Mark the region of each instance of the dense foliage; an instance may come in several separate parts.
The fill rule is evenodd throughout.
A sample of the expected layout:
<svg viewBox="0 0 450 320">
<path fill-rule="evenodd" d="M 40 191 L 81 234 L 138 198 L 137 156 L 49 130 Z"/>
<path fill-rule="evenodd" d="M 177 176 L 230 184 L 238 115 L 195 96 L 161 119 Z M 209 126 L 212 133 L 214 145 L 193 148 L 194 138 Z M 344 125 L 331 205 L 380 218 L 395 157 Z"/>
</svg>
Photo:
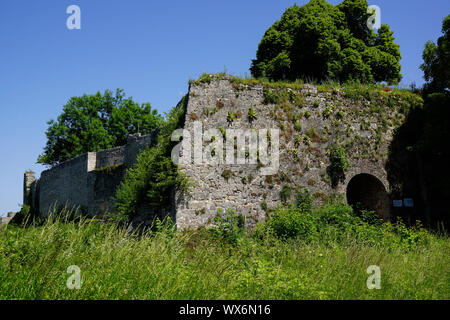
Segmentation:
<svg viewBox="0 0 450 320">
<path fill-rule="evenodd" d="M 39 156 L 38 163 L 49 165 L 54 165 L 88 152 L 94 152 L 126 144 L 128 135 L 137 133 L 148 134 L 160 126 L 162 119 L 155 109 L 152 109 L 149 103 L 139 105 L 130 98 L 126 98 L 123 90 L 118 88 L 114 96 L 111 91 L 107 90 L 102 94 L 98 92 L 92 95 L 85 94 L 80 97 L 72 97 L 63 108 L 63 112 L 58 116 L 57 121 L 52 120 L 48 122 L 49 126 L 46 133 L 47 141 L 43 154 Z"/>
<path fill-rule="evenodd" d="M 266 77 L 272 80 L 283 80 L 310 79 L 319 81 L 331 79 L 343 82 L 350 79 L 368 83 L 385 81 L 394 84 L 398 83 L 401 79 L 399 62 L 401 58 L 398 44 L 395 44 L 393 34 L 388 25 L 382 25 L 376 34 L 365 25 L 370 15 L 367 13 L 368 5 L 366 0 L 345 0 L 335 7 L 324 0 L 312 0 L 304 6 L 294 5 L 286 10 L 279 21 L 275 22 L 265 33 L 258 47 L 256 58 L 252 63 L 250 70 L 254 77 Z"/>
<path fill-rule="evenodd" d="M 443 36 L 439 38 L 436 45 L 431 42 L 427 43 L 423 54 L 424 62 L 420 67 L 424 72 L 424 77 L 427 81 L 422 92 L 424 103 L 422 108 L 411 108 L 407 114 L 406 121 L 395 131 L 394 138 L 390 146 L 388 167 L 388 178 L 393 187 L 392 194 L 395 197 L 406 195 L 413 196 L 416 200 L 416 213 L 413 217 L 410 213 L 401 213 L 405 219 L 419 219 L 425 221 L 427 227 L 450 228 L 450 220 L 447 203 L 450 196 L 450 172 L 447 167 L 450 162 L 450 94 L 449 90 L 450 72 L 450 56 L 449 41 L 450 15 L 443 19 Z"/>
<path fill-rule="evenodd" d="M 443 19 L 442 31 L 443 35 L 437 40 L 437 44 L 431 41 L 428 41 L 423 52 L 423 57 L 424 63 L 419 67 L 423 70 L 425 79 L 427 82 L 426 88 L 432 92 L 442 92 L 446 90 L 450 90 L 450 15 L 449 15 Z"/>
<path fill-rule="evenodd" d="M 128 170 L 123 181 L 116 192 L 115 199 L 118 212 L 130 219 L 136 214 L 139 206 L 144 205 L 149 205 L 156 209 L 170 209 L 171 193 L 178 190 L 187 192 L 188 184 L 187 178 L 178 170 L 178 166 L 174 164 L 171 158 L 171 152 L 174 144 L 171 140 L 172 131 L 183 127 L 187 102 L 187 95 L 168 114 L 161 126 L 157 144 L 146 149 L 139 154 L 136 163 L 133 168 Z"/>
</svg>

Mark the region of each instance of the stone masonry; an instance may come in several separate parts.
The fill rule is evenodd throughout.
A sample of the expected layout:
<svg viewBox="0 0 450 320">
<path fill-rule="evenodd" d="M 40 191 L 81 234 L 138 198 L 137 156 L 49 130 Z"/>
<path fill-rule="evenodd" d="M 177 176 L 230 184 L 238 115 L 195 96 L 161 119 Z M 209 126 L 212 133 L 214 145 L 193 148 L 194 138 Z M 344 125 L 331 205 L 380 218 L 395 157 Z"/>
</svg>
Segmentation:
<svg viewBox="0 0 450 320">
<path fill-rule="evenodd" d="M 129 137 L 127 145 L 98 152 L 90 152 L 62 163 L 52 168 L 42 172 L 40 179 L 36 179 L 32 172 L 26 172 L 24 178 L 24 203 L 46 216 L 55 209 L 66 206 L 70 209 L 80 210 L 92 217 L 114 212 L 114 205 L 112 197 L 122 180 L 126 170 L 135 163 L 138 153 L 144 148 L 156 142 L 157 132 L 151 135 L 141 136 L 137 135 Z"/>
<path fill-rule="evenodd" d="M 257 83 L 236 82 L 228 75 L 205 81 L 197 81 L 190 84 L 184 128 L 193 138 L 190 145 L 185 141 L 177 156 L 188 155 L 186 147 L 192 148 L 195 139 L 205 149 L 215 139 L 223 139 L 224 149 L 227 143 L 237 144 L 234 138 L 224 137 L 219 133 L 229 129 L 257 130 L 279 129 L 279 169 L 269 174 L 263 172 L 267 164 L 250 164 L 224 163 L 225 150 L 215 150 L 216 156 L 222 159 L 220 163 L 212 164 L 188 162 L 181 164 L 181 169 L 194 185 L 188 194 L 167 195 L 173 198 L 173 208 L 167 208 L 179 229 L 197 228 L 212 223 L 220 208 L 224 211 L 230 208 L 244 215 L 249 226 L 265 220 L 270 211 L 280 203 L 284 191 L 288 201 L 294 201 L 295 194 L 299 189 L 308 188 L 317 204 L 331 195 L 349 196 L 347 187 L 353 178 L 368 175 L 370 179 L 354 179 L 352 190 L 368 190 L 371 194 L 365 199 L 357 199 L 375 206 L 378 213 L 385 219 L 389 219 L 390 213 L 389 184 L 385 167 L 388 157 L 388 151 L 395 127 L 400 125 L 406 119 L 400 111 L 401 100 L 394 106 L 384 103 L 384 92 L 380 94 L 380 100 L 361 99 L 356 101 L 339 90 L 306 85 L 294 89 L 287 87 L 272 87 Z M 156 141 L 156 133 L 150 136 L 131 137 L 125 146 L 99 152 L 91 152 L 44 171 L 38 181 L 31 173 L 25 173 L 24 186 L 24 202 L 38 208 L 44 215 L 56 204 L 78 207 L 92 216 L 115 211 L 111 198 L 123 178 L 125 170 L 133 165 L 139 151 Z M 346 146 L 349 168 L 335 186 L 330 180 L 329 170 L 330 164 L 329 147 L 337 144 Z M 194 126 L 200 124 L 204 133 L 208 129 L 217 129 L 214 138 L 205 136 L 194 136 Z M 268 93 L 287 95 L 288 100 L 275 102 L 266 101 L 265 97 Z M 200 156 L 191 151 L 191 156 L 204 161 L 208 156 L 204 149 Z M 141 222 L 147 223 L 144 213 L 138 213 Z M 358 192 L 353 191 L 352 198 L 361 197 Z M 250 117 L 250 108 L 254 113 L 255 117 Z M 229 114 L 235 115 L 231 120 Z"/>
</svg>

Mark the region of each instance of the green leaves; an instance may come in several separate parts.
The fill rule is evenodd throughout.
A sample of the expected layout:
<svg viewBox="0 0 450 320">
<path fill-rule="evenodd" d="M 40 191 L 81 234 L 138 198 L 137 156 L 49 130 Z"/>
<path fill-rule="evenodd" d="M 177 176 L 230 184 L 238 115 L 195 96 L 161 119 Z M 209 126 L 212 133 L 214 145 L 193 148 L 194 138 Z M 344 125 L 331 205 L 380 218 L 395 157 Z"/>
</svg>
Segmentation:
<svg viewBox="0 0 450 320">
<path fill-rule="evenodd" d="M 330 146 L 329 155 L 330 164 L 327 168 L 327 172 L 331 179 L 332 187 L 337 187 L 338 183 L 343 181 L 345 178 L 345 173 L 349 166 L 349 163 L 347 157 L 345 148 L 341 146 L 337 145 Z"/>
<path fill-rule="evenodd" d="M 178 170 L 178 166 L 173 163 L 171 157 L 171 152 L 174 142 L 171 142 L 171 135 L 174 130 L 181 127 L 184 121 L 187 104 L 187 96 L 185 96 L 176 107 L 166 114 L 166 119 L 162 123 L 157 145 L 151 147 L 146 149 L 139 154 L 136 163 L 133 168 L 129 169 L 126 174 L 123 181 L 117 190 L 114 198 L 118 212 L 127 216 L 130 220 L 136 214 L 137 210 L 140 205 L 149 205 L 158 210 L 171 208 L 171 199 L 170 195 L 172 191 L 186 191 L 189 187 L 189 183 L 185 175 Z"/>
<path fill-rule="evenodd" d="M 398 83 L 401 79 L 399 62 L 401 57 L 398 45 L 394 43 L 393 33 L 387 25 L 382 25 L 377 34 L 368 28 L 366 22 L 370 15 L 367 12 L 368 5 L 366 0 L 345 0 L 336 7 L 323 0 L 313 0 L 301 7 L 295 5 L 287 9 L 279 21 L 275 22 L 265 33 L 260 43 L 256 54 L 257 58 L 252 61 L 251 72 L 254 77 L 266 77 L 272 80 L 288 80 L 293 81 L 298 79 L 313 80 L 322 80 L 331 79 L 340 81 L 355 80 L 368 83 L 385 81 L 389 83 Z"/>
<path fill-rule="evenodd" d="M 450 15 L 449 15 L 443 19 L 443 25 L 442 29 L 443 35 L 438 40 L 436 44 L 431 41 L 428 41 L 423 52 L 423 58 L 424 62 L 420 67 L 424 73 L 424 77 L 427 82 L 427 90 L 433 92 L 441 92 L 450 89 Z"/>
<path fill-rule="evenodd" d="M 125 98 L 124 91 L 118 88 L 114 97 L 111 91 L 107 90 L 102 95 L 99 91 L 93 95 L 84 95 L 80 97 L 72 97 L 63 108 L 63 112 L 59 115 L 56 121 L 52 120 L 48 122 L 47 141 L 43 154 L 39 156 L 38 163 L 49 165 L 54 165 L 88 152 L 94 152 L 126 144 L 128 135 L 137 133 L 148 134 L 160 126 L 163 118 L 147 103 L 140 105 L 136 103 L 130 98 Z"/>
</svg>

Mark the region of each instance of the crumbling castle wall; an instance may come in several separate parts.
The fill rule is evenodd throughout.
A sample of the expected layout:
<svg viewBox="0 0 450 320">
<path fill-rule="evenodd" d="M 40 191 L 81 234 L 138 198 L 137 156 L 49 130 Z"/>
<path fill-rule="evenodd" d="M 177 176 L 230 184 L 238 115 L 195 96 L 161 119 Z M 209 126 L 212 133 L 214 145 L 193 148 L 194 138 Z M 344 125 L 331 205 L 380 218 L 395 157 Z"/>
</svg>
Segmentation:
<svg viewBox="0 0 450 320">
<path fill-rule="evenodd" d="M 222 130 L 234 129 L 254 130 L 279 128 L 279 169 L 271 174 L 261 174 L 265 167 L 260 164 L 245 164 L 225 163 L 226 149 L 214 150 L 223 157 L 219 164 L 207 164 L 205 147 L 211 144 L 211 136 L 200 137 L 203 150 L 203 164 L 188 163 L 182 164 L 182 170 L 195 184 L 189 195 L 178 195 L 176 203 L 176 217 L 178 228 L 185 229 L 210 224 L 220 208 L 223 212 L 230 208 L 245 216 L 249 226 L 264 220 L 281 201 L 294 202 L 296 192 L 303 188 L 308 188 L 317 204 L 331 195 L 346 197 L 347 187 L 352 178 L 361 174 L 370 174 L 382 187 L 376 197 L 378 203 L 375 209 L 386 221 L 390 216 L 389 184 L 385 167 L 395 127 L 401 124 L 406 118 L 402 111 L 402 98 L 392 99 L 392 94 L 381 90 L 372 96 L 369 92 L 362 92 L 363 96 L 343 92 L 339 89 L 308 85 L 299 85 L 292 88 L 274 85 L 270 86 L 256 82 L 234 81 L 228 76 L 192 82 L 190 88 L 185 127 L 193 135 L 195 125 L 201 124 L 203 132 L 214 128 Z M 350 166 L 336 184 L 331 181 L 329 152 L 332 145 L 344 146 Z M 373 186 L 360 185 L 365 191 L 376 190 Z M 248 158 L 248 139 L 245 153 Z M 194 142 L 193 138 L 190 145 L 193 151 Z M 195 156 L 192 150 L 191 155 L 193 161 Z M 271 101 L 274 95 L 279 97 Z"/>
<path fill-rule="evenodd" d="M 156 142 L 157 132 L 153 134 L 144 136 L 135 135 L 129 137 L 127 145 L 97 152 L 90 152 L 73 159 L 64 162 L 42 172 L 41 177 L 37 180 L 32 172 L 25 173 L 24 180 L 24 204 L 30 205 L 37 212 L 47 215 L 59 207 L 66 207 L 70 210 L 78 210 L 91 216 L 100 216 L 105 213 L 111 213 L 115 212 L 113 197 L 117 188 L 123 179 L 126 169 L 131 167 L 135 163 L 138 153 L 144 148 Z"/>
<path fill-rule="evenodd" d="M 308 189 L 317 204 L 335 195 L 372 205 L 383 218 L 389 219 L 392 207 L 389 195 L 392 188 L 387 177 L 386 166 L 389 156 L 389 147 L 395 131 L 405 120 L 406 108 L 413 101 L 406 101 L 409 97 L 382 91 L 374 92 L 358 88 L 349 91 L 329 86 L 266 84 L 255 81 L 238 80 L 228 76 L 203 78 L 190 84 L 184 130 L 190 133 L 190 139 L 184 138 L 180 149 L 174 152 L 181 162 L 180 167 L 194 186 L 188 194 L 168 194 L 174 206 L 164 211 L 174 219 L 179 229 L 195 228 L 212 223 L 218 212 L 231 208 L 244 215 L 249 226 L 265 220 L 280 202 L 293 203 L 298 190 Z M 133 165 L 140 151 L 156 142 L 158 132 L 148 136 L 131 136 L 126 146 L 82 155 L 43 172 L 39 181 L 27 172 L 24 182 L 24 199 L 45 215 L 53 204 L 81 207 L 91 216 L 114 211 L 114 204 L 111 200 L 127 169 Z M 329 150 L 338 145 L 344 149 L 349 166 L 337 180 L 330 172 L 333 166 Z M 144 205 L 138 209 L 136 224 L 151 224 L 153 209 Z M 260 145 L 265 139 L 269 162 L 261 161 Z M 258 150 L 257 154 L 248 145 L 256 143 Z M 195 150 L 194 145 L 200 145 L 200 154 Z M 234 132 L 235 138 L 228 130 L 244 130 Z M 231 146 L 232 152 L 226 151 Z"/>
</svg>

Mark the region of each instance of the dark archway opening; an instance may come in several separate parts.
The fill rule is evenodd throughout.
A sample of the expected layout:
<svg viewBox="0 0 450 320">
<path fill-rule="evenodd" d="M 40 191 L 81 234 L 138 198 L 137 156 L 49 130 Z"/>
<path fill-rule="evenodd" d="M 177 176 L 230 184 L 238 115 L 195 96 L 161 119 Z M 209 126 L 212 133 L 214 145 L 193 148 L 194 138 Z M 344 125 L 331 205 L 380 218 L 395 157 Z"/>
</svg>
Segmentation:
<svg viewBox="0 0 450 320">
<path fill-rule="evenodd" d="M 375 211 L 379 216 L 385 220 L 389 220 L 390 216 L 389 211 L 389 197 L 385 188 L 381 181 L 373 175 L 367 174 L 358 174 L 351 179 L 347 186 L 346 196 L 347 196 L 347 203 L 357 210 L 366 210 Z"/>
</svg>

